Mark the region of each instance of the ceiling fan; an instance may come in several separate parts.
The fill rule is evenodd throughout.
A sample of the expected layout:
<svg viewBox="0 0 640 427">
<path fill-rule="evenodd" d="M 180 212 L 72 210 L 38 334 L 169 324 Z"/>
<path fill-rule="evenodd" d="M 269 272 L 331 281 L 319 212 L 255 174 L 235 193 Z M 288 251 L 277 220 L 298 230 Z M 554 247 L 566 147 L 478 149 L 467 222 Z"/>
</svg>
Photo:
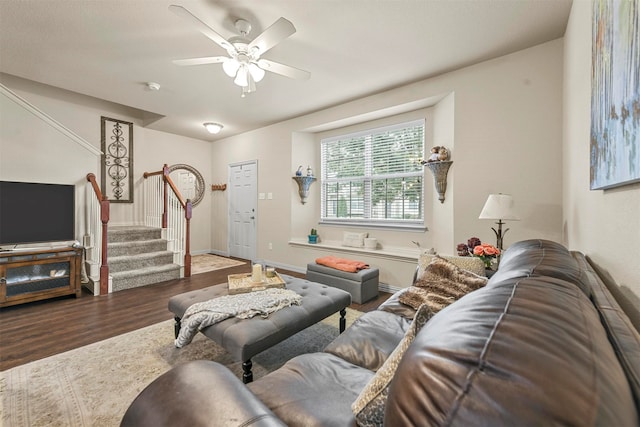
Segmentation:
<svg viewBox="0 0 640 427">
<path fill-rule="evenodd" d="M 287 65 L 261 58 L 264 53 L 297 31 L 291 22 L 282 17 L 254 39 L 252 41 L 247 37 L 251 30 L 251 25 L 247 20 L 239 19 L 235 22 L 235 27 L 241 35 L 232 37 L 227 40 L 182 6 L 176 5 L 170 5 L 169 10 L 175 14 L 189 21 L 202 33 L 211 40 L 226 50 L 229 56 L 220 56 L 173 60 L 176 65 L 185 66 L 221 63 L 224 71 L 228 76 L 234 78 L 234 83 L 242 88 L 241 97 L 256 90 L 255 83 L 261 81 L 267 71 L 296 79 L 310 79 L 310 73 Z"/>
</svg>

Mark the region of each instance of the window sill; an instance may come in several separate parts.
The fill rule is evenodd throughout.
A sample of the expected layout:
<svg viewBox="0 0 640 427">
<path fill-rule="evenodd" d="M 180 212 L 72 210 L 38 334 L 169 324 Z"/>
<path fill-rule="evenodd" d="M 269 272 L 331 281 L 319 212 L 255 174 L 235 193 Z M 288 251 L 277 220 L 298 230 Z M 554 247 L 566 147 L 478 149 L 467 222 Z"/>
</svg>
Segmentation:
<svg viewBox="0 0 640 427">
<path fill-rule="evenodd" d="M 404 261 L 412 263 L 416 263 L 420 254 L 420 249 L 401 247 L 385 247 L 373 250 L 361 248 L 342 246 L 341 241 L 326 241 L 319 243 L 311 244 L 305 239 L 291 239 L 288 243 L 293 246 L 332 252 L 338 251 L 348 253 L 365 254 L 368 256 Z"/>
<path fill-rule="evenodd" d="M 423 223 L 389 223 L 358 221 L 346 221 L 322 219 L 318 224 L 329 226 L 360 228 L 385 230 L 402 231 L 425 232 L 429 230 Z M 338 246 L 341 243 L 337 242 Z"/>
</svg>

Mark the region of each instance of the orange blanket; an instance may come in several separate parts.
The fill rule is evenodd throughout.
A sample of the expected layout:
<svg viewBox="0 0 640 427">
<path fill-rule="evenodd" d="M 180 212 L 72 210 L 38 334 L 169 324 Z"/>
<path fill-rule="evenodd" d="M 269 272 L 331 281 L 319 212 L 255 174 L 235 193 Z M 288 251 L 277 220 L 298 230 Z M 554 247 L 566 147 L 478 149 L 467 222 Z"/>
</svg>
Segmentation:
<svg viewBox="0 0 640 427">
<path fill-rule="evenodd" d="M 315 263 L 343 271 L 355 273 L 363 269 L 369 268 L 369 265 L 363 262 L 359 261 L 340 258 L 333 256 L 326 256 L 315 259 Z"/>
</svg>

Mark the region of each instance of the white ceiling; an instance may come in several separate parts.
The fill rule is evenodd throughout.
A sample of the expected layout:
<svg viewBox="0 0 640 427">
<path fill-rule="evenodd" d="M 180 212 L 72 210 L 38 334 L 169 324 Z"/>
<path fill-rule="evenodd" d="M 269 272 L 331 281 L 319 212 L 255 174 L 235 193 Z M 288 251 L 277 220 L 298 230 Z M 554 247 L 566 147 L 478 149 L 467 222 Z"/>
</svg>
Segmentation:
<svg viewBox="0 0 640 427">
<path fill-rule="evenodd" d="M 569 17 L 572 0 L 82 0 L 0 0 L 0 72 L 54 86 L 138 109 L 150 128 L 212 141 L 390 89 L 562 37 Z M 267 52 L 263 57 L 312 72 L 310 80 L 300 81 L 269 73 L 258 83 L 256 92 L 241 99 L 240 90 L 224 73 L 220 64 L 180 67 L 172 63 L 173 59 L 225 55 L 225 51 L 196 30 L 191 24 L 167 10 L 170 4 L 182 5 L 226 38 L 237 35 L 233 24 L 238 17 L 248 20 L 254 26 L 249 38 L 255 37 L 282 16 L 294 23 L 297 32 Z M 222 123 L 225 127 L 219 135 L 211 137 L 201 124 L 209 121 Z M 161 91 L 149 91 L 145 82 L 158 82 Z"/>
</svg>

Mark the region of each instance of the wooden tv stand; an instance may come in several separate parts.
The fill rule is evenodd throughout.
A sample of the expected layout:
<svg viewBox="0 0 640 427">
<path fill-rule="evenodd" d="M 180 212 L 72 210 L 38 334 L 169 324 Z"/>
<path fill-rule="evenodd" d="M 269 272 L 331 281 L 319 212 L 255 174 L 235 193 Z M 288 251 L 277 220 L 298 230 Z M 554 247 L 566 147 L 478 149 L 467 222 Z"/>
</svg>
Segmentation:
<svg viewBox="0 0 640 427">
<path fill-rule="evenodd" d="M 61 296 L 73 294 L 77 297 L 81 295 L 81 285 L 80 272 L 83 248 L 65 247 L 59 248 L 50 248 L 6 251 L 0 253 L 0 307 L 8 306 Z"/>
</svg>

